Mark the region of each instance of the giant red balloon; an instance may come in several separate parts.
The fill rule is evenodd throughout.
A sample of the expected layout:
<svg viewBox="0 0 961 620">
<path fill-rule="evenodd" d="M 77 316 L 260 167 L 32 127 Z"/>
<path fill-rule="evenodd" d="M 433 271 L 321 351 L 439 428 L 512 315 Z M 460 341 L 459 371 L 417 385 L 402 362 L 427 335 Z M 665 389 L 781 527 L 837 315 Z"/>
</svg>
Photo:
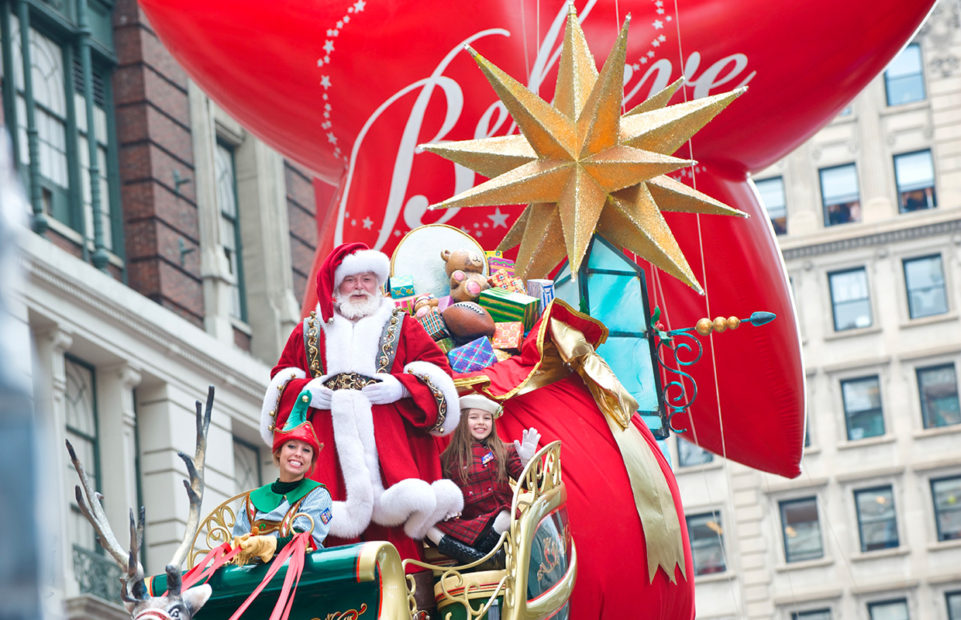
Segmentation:
<svg viewBox="0 0 961 620">
<path fill-rule="evenodd" d="M 154 29 L 195 80 L 249 129 L 338 187 L 335 204 L 320 219 L 319 257 L 341 240 L 363 241 L 389 252 L 404 232 L 422 223 L 445 222 L 472 232 L 484 246 L 494 247 L 520 209 L 514 207 L 425 213 L 425 208 L 476 183 L 476 176 L 415 147 L 418 143 L 505 134 L 512 127 L 489 86 L 462 47 L 467 43 L 547 98 L 551 95 L 566 3 L 559 0 L 493 0 L 467 5 L 449 0 L 324 2 L 299 0 L 140 0 Z M 595 57 L 605 57 L 627 12 L 633 13 L 625 88 L 628 108 L 684 73 L 689 82 L 675 100 L 711 95 L 746 83 L 750 90 L 692 140 L 694 158 L 725 174 L 702 171 L 692 179 L 698 186 L 757 216 L 748 221 L 682 215 L 669 219 L 696 271 L 705 263 L 708 298 L 702 299 L 665 278 L 660 304 L 667 312 L 671 328 L 690 325 L 706 312 L 743 316 L 755 309 L 776 311 L 780 319 L 767 327 L 714 337 L 708 356 L 693 372 L 700 389 L 689 420 L 675 420 L 705 446 L 760 469 L 791 476 L 798 474 L 804 401 L 799 342 L 779 254 L 764 215 L 742 179 L 779 158 L 823 125 L 887 63 L 920 23 L 934 1 L 872 0 L 792 2 L 701 0 L 589 0 L 576 5 Z"/>
</svg>

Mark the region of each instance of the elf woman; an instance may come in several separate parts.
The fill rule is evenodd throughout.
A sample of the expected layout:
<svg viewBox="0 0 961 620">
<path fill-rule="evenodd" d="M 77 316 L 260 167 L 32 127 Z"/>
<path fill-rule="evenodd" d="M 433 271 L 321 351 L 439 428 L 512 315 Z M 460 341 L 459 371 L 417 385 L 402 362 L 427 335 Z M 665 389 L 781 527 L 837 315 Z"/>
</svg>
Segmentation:
<svg viewBox="0 0 961 620">
<path fill-rule="evenodd" d="M 481 395 L 471 394 L 460 398 L 461 418 L 450 443 L 441 456 L 444 476 L 454 481 L 463 491 L 464 507 L 460 517 L 441 522 L 428 531 L 427 537 L 437 545 L 440 552 L 462 563 L 471 563 L 485 556 L 497 543 L 501 535 L 510 525 L 509 509 L 513 498 L 508 476 L 516 479 L 536 452 L 540 436 L 534 428 L 523 431 L 522 440 L 507 446 L 497 434 L 495 420 L 503 411 L 499 404 Z"/>
<path fill-rule="evenodd" d="M 308 550 L 320 549 L 329 529 L 332 505 L 331 496 L 324 485 L 307 478 L 322 447 L 311 423 L 304 418 L 310 401 L 310 394 L 306 392 L 301 394 L 283 429 L 274 432 L 273 459 L 280 472 L 278 478 L 274 483 L 250 491 L 240 507 L 233 531 L 235 545 L 242 548 L 234 562 L 243 565 L 255 557 L 267 563 L 281 547 L 290 542 L 294 533 L 311 531 L 311 544 Z"/>
</svg>

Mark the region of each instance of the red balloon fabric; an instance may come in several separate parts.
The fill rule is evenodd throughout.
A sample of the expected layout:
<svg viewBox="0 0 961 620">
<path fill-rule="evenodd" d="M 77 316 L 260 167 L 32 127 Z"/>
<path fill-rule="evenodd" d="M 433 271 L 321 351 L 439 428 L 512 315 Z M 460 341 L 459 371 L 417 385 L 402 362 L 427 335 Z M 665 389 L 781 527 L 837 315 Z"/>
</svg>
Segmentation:
<svg viewBox="0 0 961 620">
<path fill-rule="evenodd" d="M 333 205 L 320 204 L 318 257 L 344 241 L 361 241 L 389 253 L 406 231 L 425 223 L 448 223 L 473 234 L 485 247 L 494 248 L 520 210 L 517 206 L 426 212 L 426 208 L 476 184 L 478 176 L 417 148 L 420 143 L 500 135 L 517 130 L 464 48 L 468 44 L 547 99 L 552 95 L 567 3 L 556 0 L 494 0 L 468 5 L 447 0 L 273 0 L 140 0 L 153 28 L 190 75 L 248 129 L 338 187 Z M 800 348 L 780 256 L 766 217 L 743 178 L 778 159 L 821 127 L 882 69 L 918 27 L 934 1 L 871 0 L 792 2 L 701 0 L 584 0 L 575 4 L 589 43 L 598 61 L 607 56 L 621 22 L 632 13 L 625 78 L 625 108 L 630 108 L 682 75 L 688 79 L 674 101 L 688 100 L 747 85 L 750 89 L 690 142 L 691 152 L 706 167 L 687 179 L 701 189 L 755 215 L 750 221 L 680 215 L 668 219 L 696 271 L 703 260 L 708 297 L 700 299 L 660 275 L 664 295 L 657 300 L 674 328 L 691 324 L 705 307 L 724 316 L 764 309 L 779 313 L 776 323 L 714 336 L 711 354 L 696 370 L 700 393 L 688 420 L 675 419 L 698 443 L 754 467 L 788 476 L 798 474 L 804 406 Z M 313 307 L 315 297 L 308 293 L 305 307 Z"/>
</svg>

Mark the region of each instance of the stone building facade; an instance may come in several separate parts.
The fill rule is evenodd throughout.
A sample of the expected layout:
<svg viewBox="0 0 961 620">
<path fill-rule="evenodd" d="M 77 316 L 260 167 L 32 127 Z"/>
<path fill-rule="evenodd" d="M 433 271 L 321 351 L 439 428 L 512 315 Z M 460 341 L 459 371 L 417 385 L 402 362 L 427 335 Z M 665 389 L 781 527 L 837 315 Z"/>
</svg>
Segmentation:
<svg viewBox="0 0 961 620">
<path fill-rule="evenodd" d="M 71 502 L 76 479 L 62 445 L 69 437 L 103 493 L 105 508 L 119 540 L 126 542 L 127 508 L 144 504 L 147 516 L 145 564 L 148 573 L 161 572 L 183 535 L 188 503 L 181 482 L 186 473 L 176 451 L 194 452 L 194 400 L 204 398 L 208 385 L 216 386 L 215 412 L 208 440 L 205 508 L 261 482 L 273 467 L 258 435 L 260 405 L 269 370 L 297 319 L 316 243 L 314 182 L 311 174 L 253 137 L 206 96 L 163 48 L 134 0 L 0 1 L 0 77 L 3 125 L 11 128 L 13 153 L 29 206 L 23 215 L 31 230 L 20 236 L 23 285 L 11 308 L 18 328 L 9 348 L 28 361 L 46 470 L 40 472 L 45 538 L 51 545 L 42 559 L 47 581 L 56 585 L 54 595 L 46 597 L 56 618 L 63 601 L 71 618 L 127 617 L 114 603 L 119 596 L 112 563 L 101 552 L 88 525 Z"/>
<path fill-rule="evenodd" d="M 671 447 L 695 551 L 698 618 L 758 618 L 784 620 L 947 620 L 961 619 L 961 412 L 958 393 L 961 374 L 961 4 L 943 0 L 899 57 L 828 125 L 785 159 L 753 176 L 779 239 L 798 310 L 805 367 L 808 423 L 802 475 L 792 480 L 760 473 L 699 451 L 680 439 Z"/>
</svg>

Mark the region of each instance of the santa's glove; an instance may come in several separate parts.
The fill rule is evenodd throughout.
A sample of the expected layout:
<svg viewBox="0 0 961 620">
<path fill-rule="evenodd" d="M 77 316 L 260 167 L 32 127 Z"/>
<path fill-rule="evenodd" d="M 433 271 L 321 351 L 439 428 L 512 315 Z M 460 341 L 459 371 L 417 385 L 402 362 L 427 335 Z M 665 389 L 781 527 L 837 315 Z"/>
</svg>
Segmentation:
<svg viewBox="0 0 961 620">
<path fill-rule="evenodd" d="M 533 427 L 523 431 L 521 441 L 514 440 L 514 445 L 517 453 L 523 465 L 527 464 L 537 451 L 538 444 L 540 439 L 540 433 Z"/>
<path fill-rule="evenodd" d="M 333 391 L 322 383 L 329 377 L 325 376 L 315 378 L 308 382 L 302 390 L 309 391 L 311 395 L 310 407 L 321 409 L 330 409 Z"/>
<path fill-rule="evenodd" d="M 378 373 L 373 376 L 381 381 L 364 387 L 361 391 L 367 397 L 371 404 L 379 405 L 392 403 L 406 397 L 411 396 L 409 392 L 399 380 L 390 374 L 382 373 Z"/>
<path fill-rule="evenodd" d="M 259 558 L 264 563 L 269 562 L 273 557 L 277 548 L 277 538 L 273 536 L 263 535 L 257 535 L 239 539 L 240 551 L 233 561 L 236 565 L 241 566 L 245 565 L 255 558 Z"/>
</svg>

